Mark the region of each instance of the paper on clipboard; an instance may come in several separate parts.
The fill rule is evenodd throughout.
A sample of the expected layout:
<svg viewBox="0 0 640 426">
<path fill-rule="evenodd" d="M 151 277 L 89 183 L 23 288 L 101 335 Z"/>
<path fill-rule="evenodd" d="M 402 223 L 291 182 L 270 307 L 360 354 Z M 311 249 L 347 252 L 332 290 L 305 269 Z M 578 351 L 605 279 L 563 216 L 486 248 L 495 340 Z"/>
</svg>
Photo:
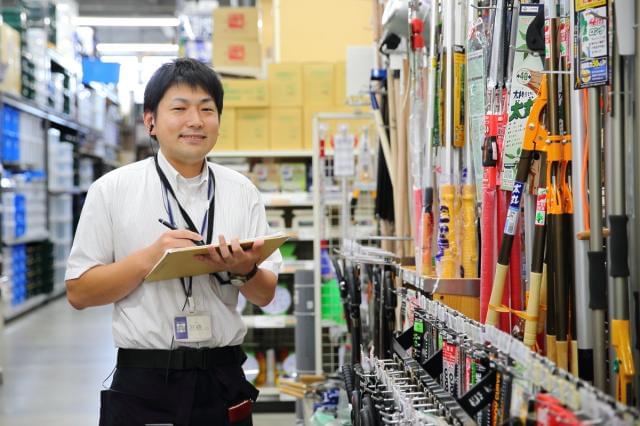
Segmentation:
<svg viewBox="0 0 640 426">
<path fill-rule="evenodd" d="M 207 246 L 194 246 L 190 247 L 171 249 L 167 250 L 163 256 L 156 264 L 150 273 L 145 277 L 145 281 L 150 282 L 166 280 L 183 277 L 208 274 L 221 271 L 211 265 L 196 259 L 196 255 L 208 254 Z M 259 237 L 240 241 L 240 244 L 244 250 L 250 249 L 254 241 L 261 239 L 265 241 L 261 250 L 261 254 L 257 263 L 260 264 L 285 242 L 291 237 L 284 234 L 269 235 L 271 236 Z M 214 247 L 218 247 L 218 244 L 213 244 Z"/>
</svg>

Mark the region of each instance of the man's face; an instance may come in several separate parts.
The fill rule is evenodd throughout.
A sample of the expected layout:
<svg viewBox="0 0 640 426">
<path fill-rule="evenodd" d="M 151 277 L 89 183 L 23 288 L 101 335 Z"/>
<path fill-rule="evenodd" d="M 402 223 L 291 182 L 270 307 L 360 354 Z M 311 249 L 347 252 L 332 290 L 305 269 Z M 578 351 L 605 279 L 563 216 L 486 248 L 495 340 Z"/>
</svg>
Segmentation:
<svg viewBox="0 0 640 426">
<path fill-rule="evenodd" d="M 151 134 L 155 135 L 165 156 L 169 159 L 185 164 L 191 164 L 200 163 L 211 150 L 217 141 L 219 126 L 218 112 L 213 99 L 208 93 L 198 86 L 194 87 L 184 84 L 179 84 L 171 87 L 165 93 L 158 106 Z M 151 113 L 145 113 L 145 122 L 151 119 Z"/>
</svg>

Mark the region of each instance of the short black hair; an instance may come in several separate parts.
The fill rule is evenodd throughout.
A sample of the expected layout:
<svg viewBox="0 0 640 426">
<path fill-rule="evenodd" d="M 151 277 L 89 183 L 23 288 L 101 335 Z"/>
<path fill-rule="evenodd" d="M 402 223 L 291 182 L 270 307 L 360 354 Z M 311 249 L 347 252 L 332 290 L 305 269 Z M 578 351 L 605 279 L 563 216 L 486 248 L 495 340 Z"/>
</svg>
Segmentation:
<svg viewBox="0 0 640 426">
<path fill-rule="evenodd" d="M 165 93 L 172 87 L 179 84 L 186 84 L 194 88 L 199 87 L 205 91 L 213 98 L 219 116 L 221 115 L 223 107 L 223 99 L 224 91 L 220 80 L 216 72 L 206 65 L 194 59 L 186 58 L 179 58 L 165 64 L 156 70 L 146 86 L 144 94 L 143 112 L 152 112 L 155 116 L 159 104 Z"/>
</svg>

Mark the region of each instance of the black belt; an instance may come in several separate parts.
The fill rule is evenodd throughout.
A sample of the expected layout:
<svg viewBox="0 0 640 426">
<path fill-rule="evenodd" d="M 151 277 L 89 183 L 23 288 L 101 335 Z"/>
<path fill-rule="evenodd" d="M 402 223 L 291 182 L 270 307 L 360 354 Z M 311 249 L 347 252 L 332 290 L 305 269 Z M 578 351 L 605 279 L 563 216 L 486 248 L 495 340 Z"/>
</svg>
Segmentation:
<svg viewBox="0 0 640 426">
<path fill-rule="evenodd" d="M 180 370 L 207 369 L 218 366 L 237 365 L 241 365 L 247 357 L 239 346 L 228 346 L 226 347 L 193 349 L 195 348 L 181 348 L 173 350 L 141 349 L 118 349 L 117 362 L 117 368 L 150 368 Z"/>
</svg>

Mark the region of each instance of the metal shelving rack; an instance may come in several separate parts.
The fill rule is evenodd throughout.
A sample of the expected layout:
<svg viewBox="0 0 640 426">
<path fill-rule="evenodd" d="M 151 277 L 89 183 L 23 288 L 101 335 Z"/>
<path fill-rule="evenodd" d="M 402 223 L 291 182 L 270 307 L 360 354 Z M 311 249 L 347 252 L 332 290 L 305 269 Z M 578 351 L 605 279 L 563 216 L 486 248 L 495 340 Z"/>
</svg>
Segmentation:
<svg viewBox="0 0 640 426">
<path fill-rule="evenodd" d="M 243 320 L 248 330 L 248 335 L 245 344 L 246 350 L 254 345 L 258 347 L 266 341 L 279 341 L 284 348 L 290 346 L 295 350 L 293 332 L 296 325 L 296 319 L 293 314 L 273 315 L 261 314 L 254 309 L 254 314 L 243 315 Z M 308 162 L 312 155 L 311 151 L 296 150 L 284 151 L 218 151 L 214 149 L 207 157 L 214 162 L 220 160 L 248 159 L 251 164 L 254 160 L 263 159 L 270 161 L 299 159 Z M 307 192 L 261 192 L 266 209 L 279 208 L 283 209 L 304 208 L 310 209 L 314 206 L 311 193 Z M 256 412 L 284 412 L 293 411 L 293 399 L 285 395 L 281 395 L 277 387 L 267 385 L 259 387 L 260 394 L 256 408 Z M 300 260 L 283 260 L 280 276 L 289 276 L 300 270 L 313 270 L 316 260 L 315 258 Z M 314 240 L 309 238 L 299 238 L 288 228 L 287 233 L 292 235 L 290 242 L 308 244 Z M 257 341 L 251 337 L 260 336 L 267 340 Z M 293 295 L 293 286 L 291 290 Z"/>
<path fill-rule="evenodd" d="M 313 118 L 313 176 L 314 236 L 314 259 L 318 259 L 314 266 L 314 307 L 315 369 L 317 373 L 333 373 L 338 369 L 337 358 L 340 345 L 338 336 L 346 334 L 346 327 L 330 320 L 322 320 L 322 287 L 321 258 L 323 248 L 330 252 L 340 247 L 341 238 L 366 238 L 378 233 L 375 228 L 359 226 L 351 222 L 356 217 L 369 217 L 373 221 L 375 202 L 375 179 L 376 157 L 375 146 L 374 117 L 372 112 L 359 112 L 357 113 L 318 113 Z M 328 122 L 347 125 L 349 134 L 358 136 L 357 143 L 360 147 L 363 122 L 368 130 L 368 143 L 372 153 L 371 164 L 372 175 L 369 183 L 360 181 L 358 177 L 350 177 L 336 178 L 335 159 L 335 151 L 331 143 L 332 132 L 324 128 Z M 357 204 L 351 204 L 357 192 Z M 354 158 L 359 157 L 354 152 Z"/>
</svg>

